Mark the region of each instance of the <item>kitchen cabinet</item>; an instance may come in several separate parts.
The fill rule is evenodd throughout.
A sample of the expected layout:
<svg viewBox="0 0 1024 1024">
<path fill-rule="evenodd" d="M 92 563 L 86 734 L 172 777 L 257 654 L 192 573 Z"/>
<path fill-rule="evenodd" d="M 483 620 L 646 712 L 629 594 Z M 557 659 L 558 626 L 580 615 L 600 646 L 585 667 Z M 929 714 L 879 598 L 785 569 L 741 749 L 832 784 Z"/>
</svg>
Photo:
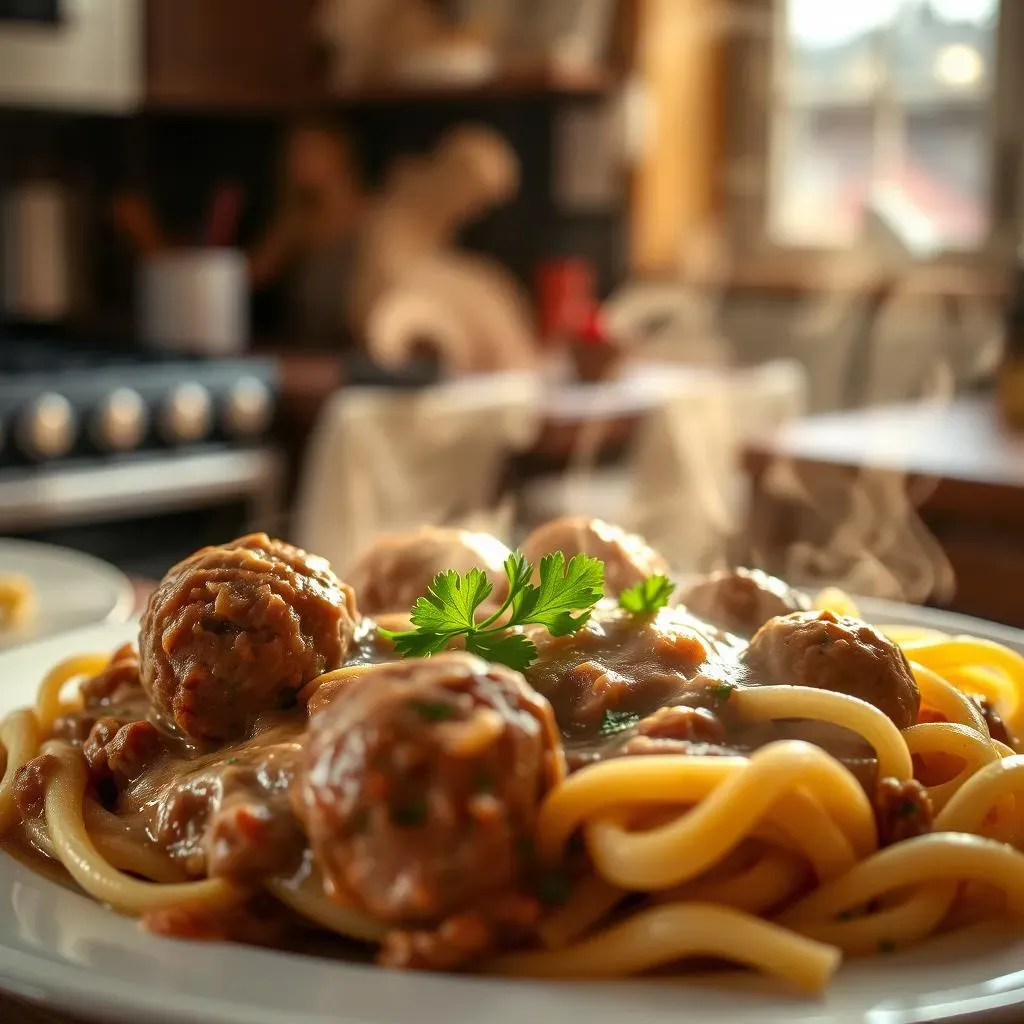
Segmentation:
<svg viewBox="0 0 1024 1024">
<path fill-rule="evenodd" d="M 318 58 L 310 0 L 146 0 L 146 103 L 151 109 L 231 111 L 285 110 L 301 107 L 316 97 Z"/>
</svg>

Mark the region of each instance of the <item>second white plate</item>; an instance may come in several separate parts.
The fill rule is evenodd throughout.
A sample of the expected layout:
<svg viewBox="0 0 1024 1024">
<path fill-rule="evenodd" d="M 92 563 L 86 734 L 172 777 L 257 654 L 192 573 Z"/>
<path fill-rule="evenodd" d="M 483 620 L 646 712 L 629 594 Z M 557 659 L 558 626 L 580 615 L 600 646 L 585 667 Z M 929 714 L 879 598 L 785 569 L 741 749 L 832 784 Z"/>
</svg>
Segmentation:
<svg viewBox="0 0 1024 1024">
<path fill-rule="evenodd" d="M 0 538 L 0 576 L 10 573 L 28 577 L 35 591 L 35 613 L 22 627 L 0 630 L 0 649 L 96 623 L 122 623 L 131 616 L 134 606 L 134 590 L 127 576 L 108 563 L 80 552 L 58 546 L 28 541 Z"/>
</svg>

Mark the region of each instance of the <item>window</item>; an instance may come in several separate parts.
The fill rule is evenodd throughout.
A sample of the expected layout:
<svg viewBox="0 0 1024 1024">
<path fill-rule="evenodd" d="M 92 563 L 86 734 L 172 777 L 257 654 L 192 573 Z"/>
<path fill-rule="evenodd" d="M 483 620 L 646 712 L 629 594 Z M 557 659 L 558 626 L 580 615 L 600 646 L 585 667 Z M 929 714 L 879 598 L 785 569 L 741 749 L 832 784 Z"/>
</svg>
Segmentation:
<svg viewBox="0 0 1024 1024">
<path fill-rule="evenodd" d="M 764 212 L 769 240 L 780 247 L 842 247 L 857 242 L 866 208 L 885 207 L 896 214 L 930 249 L 962 252 L 983 248 L 993 225 L 997 46 L 1000 23 L 1000 0 L 777 0 L 768 135 L 768 179 Z"/>
</svg>

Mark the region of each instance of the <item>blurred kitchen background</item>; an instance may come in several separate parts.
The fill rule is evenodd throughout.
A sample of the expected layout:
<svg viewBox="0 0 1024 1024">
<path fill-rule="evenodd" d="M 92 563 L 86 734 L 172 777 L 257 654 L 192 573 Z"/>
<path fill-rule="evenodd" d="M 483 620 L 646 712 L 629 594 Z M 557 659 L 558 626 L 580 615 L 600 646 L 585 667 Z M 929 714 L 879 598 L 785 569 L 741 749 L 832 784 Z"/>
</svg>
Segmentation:
<svg viewBox="0 0 1024 1024">
<path fill-rule="evenodd" d="M 599 515 L 644 532 L 684 573 L 733 561 L 761 565 L 806 585 L 839 584 L 863 594 L 925 602 L 1024 626 L 1024 273 L 1017 269 L 1024 219 L 1024 3 L 1012 0 L 159 0 L 0 0 L 0 535 L 67 546 L 113 562 L 144 590 L 169 564 L 202 544 L 262 528 L 330 557 L 340 572 L 372 535 L 425 521 L 490 528 L 509 540 L 554 514 Z"/>
</svg>

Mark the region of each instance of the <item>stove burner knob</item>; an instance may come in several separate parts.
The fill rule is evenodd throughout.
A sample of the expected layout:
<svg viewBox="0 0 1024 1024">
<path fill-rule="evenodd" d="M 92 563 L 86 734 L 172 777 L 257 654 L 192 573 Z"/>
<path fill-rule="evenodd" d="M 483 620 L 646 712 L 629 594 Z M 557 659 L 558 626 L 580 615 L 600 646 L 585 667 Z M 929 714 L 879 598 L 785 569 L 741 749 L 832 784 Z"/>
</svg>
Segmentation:
<svg viewBox="0 0 1024 1024">
<path fill-rule="evenodd" d="M 263 433 L 270 424 L 272 409 L 271 395 L 265 384 L 256 377 L 246 376 L 237 381 L 228 394 L 222 414 L 223 429 L 231 436 L 255 436 Z"/>
<path fill-rule="evenodd" d="M 196 382 L 186 382 L 176 387 L 172 392 L 161 412 L 159 428 L 161 435 L 166 442 L 172 444 L 186 444 L 196 442 L 206 436 L 210 429 L 212 404 L 208 390 Z"/>
<path fill-rule="evenodd" d="M 36 399 L 21 416 L 18 426 L 18 442 L 24 454 L 36 459 L 58 458 L 68 453 L 73 448 L 76 432 L 76 418 L 70 402 L 61 394 L 48 392 Z"/>
<path fill-rule="evenodd" d="M 125 386 L 116 389 L 105 398 L 96 411 L 91 426 L 92 438 L 99 447 L 114 451 L 128 451 L 138 447 L 145 435 L 148 424 L 148 417 L 144 400 L 137 391 Z"/>
</svg>

